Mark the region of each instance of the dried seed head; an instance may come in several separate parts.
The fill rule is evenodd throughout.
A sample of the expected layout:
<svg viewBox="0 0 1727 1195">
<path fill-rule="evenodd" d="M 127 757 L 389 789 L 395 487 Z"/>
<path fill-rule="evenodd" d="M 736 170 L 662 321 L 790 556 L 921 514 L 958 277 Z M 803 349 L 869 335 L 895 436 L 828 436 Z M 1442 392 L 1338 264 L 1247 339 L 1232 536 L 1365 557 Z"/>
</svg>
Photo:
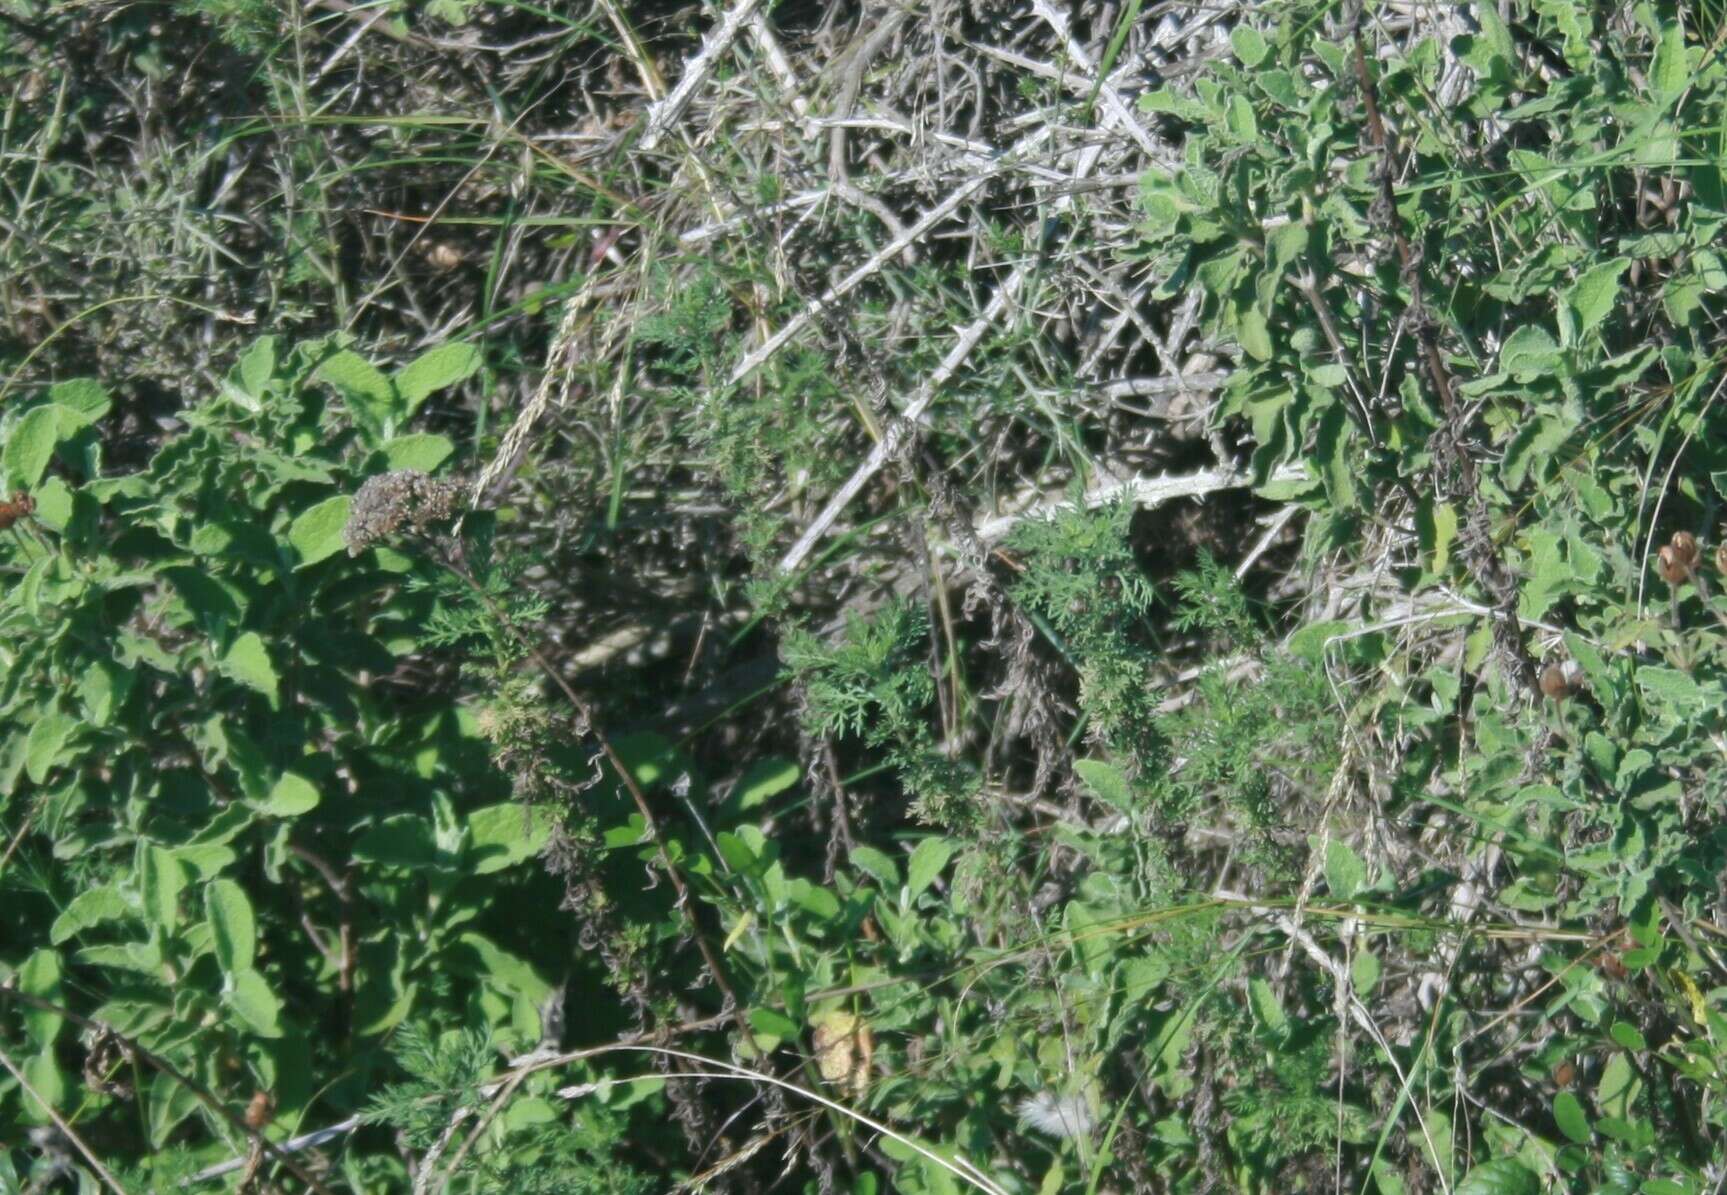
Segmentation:
<svg viewBox="0 0 1727 1195">
<path fill-rule="evenodd" d="M 1727 543 L 1724 543 L 1717 548 L 1715 555 L 1715 561 L 1717 569 L 1722 575 L 1724 579 L 1727 579 Z"/>
<path fill-rule="evenodd" d="M 1686 560 L 1678 549 L 1670 544 L 1658 549 L 1657 569 L 1663 579 L 1671 585 L 1680 585 L 1692 576 L 1693 563 Z"/>
<path fill-rule="evenodd" d="M 1694 570 L 1700 558 L 1700 550 L 1694 535 L 1687 531 L 1678 531 L 1671 537 L 1670 544 L 1677 558 Z"/>
<path fill-rule="evenodd" d="M 352 557 L 372 546 L 392 538 L 404 528 L 421 533 L 456 516 L 461 507 L 461 486 L 455 481 L 432 478 L 419 470 L 405 469 L 373 476 L 363 483 L 352 502 L 343 536 Z"/>
<path fill-rule="evenodd" d="M 1581 669 L 1574 661 L 1566 660 L 1547 665 L 1542 671 L 1539 677 L 1539 687 L 1545 696 L 1555 701 L 1562 701 L 1578 692 L 1581 688 Z"/>
<path fill-rule="evenodd" d="M 249 1102 L 243 1118 L 247 1126 L 255 1131 L 264 1128 L 269 1122 L 274 1109 L 274 1098 L 267 1090 L 257 1090 Z"/>
</svg>

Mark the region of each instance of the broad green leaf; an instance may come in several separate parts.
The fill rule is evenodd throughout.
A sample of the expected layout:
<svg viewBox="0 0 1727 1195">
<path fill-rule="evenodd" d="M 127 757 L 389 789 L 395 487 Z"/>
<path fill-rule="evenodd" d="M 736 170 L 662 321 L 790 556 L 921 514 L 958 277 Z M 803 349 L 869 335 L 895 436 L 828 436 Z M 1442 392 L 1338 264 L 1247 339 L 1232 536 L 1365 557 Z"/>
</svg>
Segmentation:
<svg viewBox="0 0 1727 1195">
<path fill-rule="evenodd" d="M 1516 1159 L 1500 1158 L 1485 1163 L 1472 1169 L 1456 1186 L 1454 1195 L 1538 1195 L 1542 1187 L 1537 1176 Z"/>
<path fill-rule="evenodd" d="M 68 433 L 77 427 L 87 426 L 107 414 L 112 404 L 107 392 L 98 382 L 87 378 L 69 380 L 55 384 L 49 391 L 49 399 L 62 409 L 62 432 Z"/>
<path fill-rule="evenodd" d="M 1230 131 L 1242 142 L 1252 142 L 1258 139 L 1259 131 L 1255 114 L 1252 106 L 1245 96 L 1238 93 L 1230 99 L 1227 116 Z"/>
<path fill-rule="evenodd" d="M 363 398 L 369 403 L 387 408 L 395 403 L 395 391 L 386 376 L 362 356 L 349 350 L 343 350 L 331 356 L 319 366 L 314 376 L 318 380 L 330 383 L 344 391 Z"/>
<path fill-rule="evenodd" d="M 179 896 L 185 885 L 184 867 L 170 851 L 140 839 L 135 857 L 135 862 L 145 919 L 165 932 L 171 933 L 179 924 Z"/>
<path fill-rule="evenodd" d="M 896 892 L 900 885 L 899 870 L 893 858 L 880 850 L 863 844 L 858 844 L 849 851 L 849 859 L 853 866 L 876 879 L 886 892 Z"/>
<path fill-rule="evenodd" d="M 1609 1034 L 1616 1043 L 1628 1050 L 1640 1052 L 1647 1049 L 1647 1043 L 1641 1032 L 1633 1025 L 1624 1021 L 1616 1021 L 1609 1027 Z"/>
<path fill-rule="evenodd" d="M 257 1035 L 268 1038 L 280 1037 L 282 1031 L 280 1023 L 281 1003 L 262 976 L 256 970 L 242 970 L 231 975 L 224 996 L 226 1002 Z"/>
<path fill-rule="evenodd" d="M 1676 669 L 1656 666 L 1646 666 L 1637 670 L 1635 679 L 1647 698 L 1658 704 L 1667 706 L 1675 713 L 1692 709 L 1703 701 L 1703 691 L 1689 675 Z"/>
<path fill-rule="evenodd" d="M 749 810 L 765 803 L 769 799 L 797 783 L 799 768 L 794 761 L 778 758 L 761 760 L 751 765 L 739 781 L 732 799 L 740 810 Z"/>
<path fill-rule="evenodd" d="M 19 969 L 17 977 L 18 989 L 25 994 L 57 1004 L 62 1002 L 62 967 L 58 952 L 45 948 L 34 951 Z M 57 1012 L 32 1005 L 23 1007 L 21 1011 L 26 1031 L 38 1047 L 45 1050 L 52 1046 L 64 1025 L 64 1018 Z"/>
<path fill-rule="evenodd" d="M 1256 977 L 1250 981 L 1248 994 L 1250 1006 L 1261 1027 L 1273 1035 L 1281 1035 L 1287 1030 L 1288 1018 L 1276 994 L 1265 980 Z"/>
<path fill-rule="evenodd" d="M 1356 993 L 1364 998 L 1370 995 L 1376 988 L 1381 974 L 1381 964 L 1377 956 L 1370 951 L 1362 950 L 1355 954 L 1351 963 L 1351 983 Z"/>
<path fill-rule="evenodd" d="M 1689 74 L 1683 27 L 1676 23 L 1664 25 L 1661 38 L 1649 71 L 1649 83 L 1656 98 L 1665 101 L 1677 98 L 1685 89 L 1689 81 Z"/>
<path fill-rule="evenodd" d="M 1333 896 L 1341 900 L 1350 900 L 1363 889 L 1366 883 L 1366 868 L 1359 856 L 1345 843 L 1336 839 L 1330 839 L 1326 845 L 1324 868 L 1327 884 Z"/>
<path fill-rule="evenodd" d="M 481 352 L 471 344 L 451 343 L 431 349 L 406 366 L 396 375 L 395 386 L 405 406 L 404 414 L 410 417 L 431 393 L 462 381 L 477 371 L 481 363 Z"/>
<path fill-rule="evenodd" d="M 321 797 L 319 791 L 313 783 L 295 772 L 284 772 L 272 788 L 261 808 L 263 812 L 275 817 L 293 817 L 310 811 L 319 805 Z"/>
<path fill-rule="evenodd" d="M 800 1031 L 798 1025 L 784 1014 L 776 1010 L 758 1005 L 749 1010 L 748 1016 L 751 1026 L 756 1032 L 773 1036 L 785 1040 L 795 1039 Z"/>
<path fill-rule="evenodd" d="M 1576 318 L 1579 334 L 1584 335 L 1595 329 L 1612 310 L 1619 293 L 1619 278 L 1631 262 L 1621 257 L 1594 267 L 1584 272 L 1566 292 L 1565 300 Z"/>
<path fill-rule="evenodd" d="M 417 433 L 395 437 L 382 445 L 381 449 L 391 470 L 414 469 L 430 474 L 452 455 L 455 446 L 445 436 L 428 433 Z"/>
<path fill-rule="evenodd" d="M 224 972 L 232 976 L 252 969 L 256 954 L 256 924 L 251 902 L 239 884 L 228 879 L 215 879 L 208 884 L 205 892 L 206 914 L 217 959 Z"/>
<path fill-rule="evenodd" d="M 1076 760 L 1073 769 L 1084 781 L 1095 797 L 1125 813 L 1132 813 L 1134 806 L 1132 789 L 1121 769 L 1106 762 L 1094 760 Z"/>
<path fill-rule="evenodd" d="M 340 391 L 349 410 L 361 426 L 373 434 L 379 433 L 399 412 L 401 403 L 391 382 L 368 361 L 352 351 L 342 350 L 323 362 L 314 375 L 315 379 L 332 384 Z"/>
<path fill-rule="evenodd" d="M 1250 307 L 1241 313 L 1237 331 L 1237 338 L 1242 349 L 1256 360 L 1265 361 L 1273 357 L 1274 349 L 1266 319 L 1257 309 Z"/>
<path fill-rule="evenodd" d="M 238 637 L 218 663 L 218 669 L 225 675 L 275 700 L 278 694 L 278 677 L 262 639 L 256 632 L 247 632 Z"/>
<path fill-rule="evenodd" d="M 1231 31 L 1230 38 L 1232 48 L 1237 59 L 1246 67 L 1255 68 L 1267 57 L 1268 47 L 1264 37 L 1256 30 L 1250 26 L 1243 24 Z"/>
<path fill-rule="evenodd" d="M 30 490 L 39 483 L 62 434 L 62 420 L 56 403 L 36 407 L 25 413 L 12 428 L 0 456 L 0 464 L 6 475 L 5 489 L 8 494 L 15 489 Z"/>
<path fill-rule="evenodd" d="M 353 846 L 354 857 L 362 861 L 398 866 L 422 866 L 436 862 L 441 857 L 426 819 L 416 815 L 402 814 L 384 820 L 368 831 Z"/>
<path fill-rule="evenodd" d="M 504 803 L 475 810 L 468 818 L 470 838 L 468 873 L 475 875 L 489 874 L 521 863 L 537 855 L 550 839 L 556 819 L 550 808 L 525 806 L 519 803 Z"/>
<path fill-rule="evenodd" d="M 24 1061 L 21 1069 L 29 1086 L 49 1108 L 58 1108 L 66 1100 L 66 1084 L 53 1050 L 46 1049 Z M 27 1095 L 20 1095 L 26 1117 L 36 1123 L 50 1122 L 51 1118 L 41 1103 Z"/>
<path fill-rule="evenodd" d="M 297 568 L 305 568 L 341 551 L 345 546 L 343 532 L 349 518 L 350 498 L 343 494 L 326 499 L 295 517 L 287 536 L 300 558 Z"/>
<path fill-rule="evenodd" d="M 51 713 L 38 718 L 32 726 L 25 743 L 25 771 L 34 784 L 43 784 L 51 770 L 63 760 L 65 745 L 78 724 L 73 718 L 57 713 Z"/>
<path fill-rule="evenodd" d="M 1559 360 L 1558 347 L 1547 330 L 1538 324 L 1522 324 L 1507 337 L 1500 350 L 1500 367 L 1519 381 L 1531 381 L 1550 373 L 1556 368 Z"/>
<path fill-rule="evenodd" d="M 1553 1111 L 1555 1122 L 1563 1134 L 1577 1144 L 1587 1144 L 1592 1136 L 1588 1117 L 1582 1104 L 1576 1095 L 1568 1091 L 1562 1091 L 1554 1098 Z"/>
<path fill-rule="evenodd" d="M 86 889 L 75 896 L 55 920 L 50 929 L 49 937 L 56 946 L 95 925 L 127 916 L 133 910 L 123 895 L 111 884 Z"/>
<path fill-rule="evenodd" d="M 921 841 L 913 851 L 907 866 L 907 879 L 908 899 L 913 900 L 927 888 L 943 870 L 956 849 L 956 844 L 946 838 L 932 837 Z"/>
</svg>

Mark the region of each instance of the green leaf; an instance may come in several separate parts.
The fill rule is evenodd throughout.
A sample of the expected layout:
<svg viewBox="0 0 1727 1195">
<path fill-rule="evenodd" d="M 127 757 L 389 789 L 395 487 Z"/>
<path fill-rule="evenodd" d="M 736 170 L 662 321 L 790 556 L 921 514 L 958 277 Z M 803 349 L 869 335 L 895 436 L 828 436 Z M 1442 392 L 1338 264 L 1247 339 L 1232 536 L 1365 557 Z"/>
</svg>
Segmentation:
<svg viewBox="0 0 1727 1195">
<path fill-rule="evenodd" d="M 30 1087 L 50 1108 L 56 1108 L 66 1101 L 66 1085 L 53 1050 L 45 1049 L 24 1062 L 22 1069 L 24 1076 Z M 25 1094 L 22 1100 L 25 1116 L 37 1124 L 51 1121 L 45 1108 L 35 1099 Z"/>
<path fill-rule="evenodd" d="M 1073 769 L 1084 781 L 1094 796 L 1124 813 L 1132 813 L 1134 806 L 1132 790 L 1124 773 L 1116 766 L 1102 761 L 1092 760 L 1076 760 Z"/>
<path fill-rule="evenodd" d="M 913 900 L 927 888 L 943 870 L 956 849 L 956 844 L 946 838 L 930 837 L 920 842 L 912 853 L 907 866 L 907 879 L 908 899 Z"/>
<path fill-rule="evenodd" d="M 0 466 L 6 474 L 5 491 L 32 489 L 39 483 L 63 432 L 58 405 L 49 404 L 35 407 L 24 414 L 14 426 L 0 454 Z"/>
<path fill-rule="evenodd" d="M 301 559 L 296 568 L 306 568 L 342 550 L 345 546 L 343 532 L 349 518 L 350 500 L 345 494 L 326 499 L 295 517 L 287 536 Z"/>
<path fill-rule="evenodd" d="M 1639 1052 L 1647 1050 L 1647 1043 L 1641 1032 L 1632 1024 L 1622 1021 L 1616 1021 L 1609 1027 L 1609 1034 L 1616 1043 L 1628 1050 Z"/>
<path fill-rule="evenodd" d="M 1227 113 L 1227 120 L 1231 132 L 1242 142 L 1252 142 L 1258 139 L 1259 131 L 1255 114 L 1251 103 L 1242 95 L 1238 93 L 1231 98 Z"/>
<path fill-rule="evenodd" d="M 1362 950 L 1355 954 L 1351 962 L 1351 979 L 1352 987 L 1358 995 L 1365 997 L 1371 994 L 1378 984 L 1382 968 L 1378 957 L 1370 951 Z"/>
<path fill-rule="evenodd" d="M 395 386 L 405 405 L 404 415 L 410 416 L 431 393 L 462 381 L 478 370 L 482 360 L 480 352 L 475 346 L 458 343 L 450 343 L 431 349 L 406 366 L 396 375 Z"/>
<path fill-rule="evenodd" d="M 273 703 L 277 697 L 279 681 L 262 639 L 256 632 L 247 632 L 238 637 L 218 663 L 218 670 L 223 674 L 271 698 Z"/>
<path fill-rule="evenodd" d="M 231 975 L 224 996 L 225 1001 L 257 1035 L 268 1038 L 280 1037 L 282 1033 L 280 1022 L 281 1003 L 262 976 L 256 970 L 242 970 Z"/>
<path fill-rule="evenodd" d="M 850 850 L 849 859 L 853 866 L 876 879 L 887 892 L 897 891 L 900 885 L 899 870 L 893 858 L 882 851 L 860 843 Z"/>
<path fill-rule="evenodd" d="M 178 925 L 179 915 L 178 897 L 185 884 L 185 875 L 182 864 L 171 852 L 140 839 L 134 865 L 137 872 L 145 919 L 165 932 L 171 933 Z"/>
<path fill-rule="evenodd" d="M 1336 839 L 1332 839 L 1326 843 L 1324 870 L 1328 886 L 1333 896 L 1341 900 L 1349 900 L 1362 890 L 1366 883 L 1366 869 L 1364 863 L 1348 845 Z"/>
<path fill-rule="evenodd" d="M 1579 334 L 1583 335 L 1595 329 L 1613 309 L 1619 293 L 1619 278 L 1631 262 L 1621 257 L 1594 267 L 1584 272 L 1565 293 L 1565 301 L 1577 320 Z"/>
<path fill-rule="evenodd" d="M 205 891 L 206 914 L 217 959 L 224 972 L 231 976 L 253 969 L 256 953 L 256 929 L 255 918 L 249 898 L 238 883 L 225 879 L 215 879 L 208 884 Z"/>
<path fill-rule="evenodd" d="M 1639 687 L 1650 700 L 1660 705 L 1668 706 L 1675 713 L 1693 709 L 1703 702 L 1703 691 L 1689 675 L 1676 669 L 1656 666 L 1638 668 L 1635 679 Z"/>
<path fill-rule="evenodd" d="M 751 1026 L 756 1032 L 773 1036 L 784 1040 L 795 1039 L 799 1031 L 798 1025 L 784 1014 L 771 1008 L 756 1006 L 749 1009 L 748 1018 Z"/>
<path fill-rule="evenodd" d="M 1274 349 L 1265 317 L 1255 308 L 1250 307 L 1241 314 L 1237 331 L 1237 338 L 1242 349 L 1256 360 L 1265 361 L 1272 357 Z"/>
<path fill-rule="evenodd" d="M 537 855 L 550 839 L 556 820 L 550 808 L 525 806 L 518 803 L 505 803 L 476 809 L 468 818 L 470 851 L 467 872 L 476 875 L 490 874 L 521 863 Z"/>
<path fill-rule="evenodd" d="M 110 884 L 86 889 L 73 898 L 52 924 L 49 934 L 51 943 L 58 945 L 93 926 L 108 921 L 121 919 L 131 912 L 131 907 L 120 892 Z"/>
<path fill-rule="evenodd" d="M 1263 1029 L 1274 1035 L 1282 1035 L 1288 1027 L 1288 1018 L 1276 994 L 1264 979 L 1256 978 L 1249 982 L 1249 1003 L 1255 1018 Z"/>
<path fill-rule="evenodd" d="M 367 862 L 406 867 L 424 866 L 438 861 L 441 857 L 426 820 L 416 815 L 402 814 L 384 820 L 368 831 L 353 845 L 354 858 Z"/>
<path fill-rule="evenodd" d="M 435 471 L 454 451 L 453 443 L 444 436 L 428 433 L 417 433 L 395 437 L 382 445 L 381 449 L 391 470 L 414 469 L 430 474 Z"/>
<path fill-rule="evenodd" d="M 1258 67 L 1267 57 L 1268 47 L 1264 38 L 1258 31 L 1247 25 L 1237 25 L 1230 35 L 1231 46 L 1237 59 L 1248 68 Z"/>
<path fill-rule="evenodd" d="M 58 953 L 48 949 L 38 949 L 30 955 L 19 969 L 17 977 L 18 989 L 25 994 L 57 1004 L 61 1003 L 61 988 L 62 968 Z M 54 1043 L 64 1025 L 64 1018 L 58 1012 L 35 1006 L 26 1006 L 22 1010 L 24 1025 L 31 1039 L 45 1051 Z"/>
<path fill-rule="evenodd" d="M 1539 1178 L 1521 1163 L 1510 1157 L 1490 1161 L 1472 1169 L 1455 1187 L 1455 1195 L 1538 1195 L 1541 1189 Z"/>
<path fill-rule="evenodd" d="M 396 414 L 400 404 L 395 389 L 387 378 L 362 356 L 344 349 L 324 361 L 314 375 L 314 379 L 334 385 L 342 394 L 349 410 L 363 427 L 376 432 Z"/>
<path fill-rule="evenodd" d="M 1538 324 L 1522 324 L 1507 337 L 1500 351 L 1500 368 L 1519 381 L 1531 381 L 1552 372 L 1559 363 L 1558 347 L 1547 330 Z"/>
<path fill-rule="evenodd" d="M 1666 101 L 1677 98 L 1690 82 L 1683 28 L 1678 23 L 1665 25 L 1649 73 L 1649 83 L 1656 98 Z"/>
<path fill-rule="evenodd" d="M 285 772 L 275 784 L 260 808 L 263 813 L 278 817 L 293 817 L 310 811 L 318 806 L 322 797 L 316 786 L 304 777 L 292 772 Z"/>
<path fill-rule="evenodd" d="M 1577 1144 L 1588 1144 L 1592 1135 L 1587 1115 L 1581 1102 L 1576 1095 L 1568 1091 L 1562 1091 L 1554 1098 L 1553 1111 L 1555 1122 L 1564 1135 Z"/>
<path fill-rule="evenodd" d="M 738 782 L 732 800 L 740 811 L 755 808 L 796 783 L 799 772 L 798 766 L 794 761 L 782 759 L 765 759 L 753 763 Z"/>
<path fill-rule="evenodd" d="M 66 742 L 78 725 L 74 719 L 58 713 L 51 713 L 38 718 L 32 727 L 25 742 L 25 769 L 30 781 L 39 785 L 44 783 L 51 770 L 63 761 Z"/>
<path fill-rule="evenodd" d="M 63 381 L 50 387 L 49 399 L 62 409 L 62 430 L 67 433 L 77 427 L 88 426 L 107 414 L 112 405 L 108 394 L 98 382 L 88 378 Z"/>
</svg>

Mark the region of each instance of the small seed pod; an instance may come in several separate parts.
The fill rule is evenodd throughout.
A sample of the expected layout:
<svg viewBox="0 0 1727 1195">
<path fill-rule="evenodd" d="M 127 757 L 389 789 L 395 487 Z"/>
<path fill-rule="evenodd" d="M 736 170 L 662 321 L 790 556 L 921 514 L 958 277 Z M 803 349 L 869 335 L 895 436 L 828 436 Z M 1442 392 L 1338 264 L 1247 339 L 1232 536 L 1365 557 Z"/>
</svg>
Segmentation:
<svg viewBox="0 0 1727 1195">
<path fill-rule="evenodd" d="M 1715 561 L 1717 569 L 1722 575 L 1723 579 L 1727 579 L 1727 543 L 1724 543 L 1716 548 Z"/>
<path fill-rule="evenodd" d="M 1700 559 L 1700 551 L 1696 538 L 1689 531 L 1678 531 L 1671 537 L 1670 544 L 1677 558 L 1694 570 Z"/>
<path fill-rule="evenodd" d="M 1693 564 L 1685 559 L 1677 548 L 1670 544 L 1662 547 L 1658 552 L 1657 569 L 1663 579 L 1671 585 L 1680 585 L 1691 577 L 1693 570 Z"/>
<path fill-rule="evenodd" d="M 269 1122 L 274 1110 L 274 1099 L 270 1092 L 263 1090 L 257 1090 L 249 1102 L 243 1119 L 247 1126 L 255 1131 L 264 1128 Z"/>
<path fill-rule="evenodd" d="M 1567 660 L 1547 665 L 1539 675 L 1539 687 L 1546 697 L 1556 702 L 1562 701 L 1578 692 L 1581 687 L 1581 670 L 1575 661 Z"/>
</svg>

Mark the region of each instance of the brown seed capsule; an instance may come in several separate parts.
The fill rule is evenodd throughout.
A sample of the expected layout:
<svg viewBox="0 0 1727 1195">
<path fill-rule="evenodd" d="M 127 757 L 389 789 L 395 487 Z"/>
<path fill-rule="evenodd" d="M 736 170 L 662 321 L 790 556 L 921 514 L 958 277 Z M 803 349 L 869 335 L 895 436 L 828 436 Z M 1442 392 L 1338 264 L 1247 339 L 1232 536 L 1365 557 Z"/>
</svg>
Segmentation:
<svg viewBox="0 0 1727 1195">
<path fill-rule="evenodd" d="M 1670 544 L 1677 558 L 1691 568 L 1695 568 L 1700 558 L 1700 550 L 1694 535 L 1687 531 L 1678 531 L 1671 537 Z"/>
<path fill-rule="evenodd" d="M 255 1131 L 261 1129 L 268 1124 L 274 1109 L 274 1099 L 268 1091 L 259 1089 L 249 1101 L 243 1120 L 247 1126 Z"/>
<path fill-rule="evenodd" d="M 1545 696 L 1555 701 L 1561 701 L 1575 693 L 1577 686 L 1575 675 L 1563 664 L 1555 663 L 1544 667 L 1539 678 L 1539 687 Z"/>
<path fill-rule="evenodd" d="M 1724 579 L 1727 579 L 1727 542 L 1717 547 L 1715 555 L 1715 561 L 1717 569 L 1722 574 Z"/>
<path fill-rule="evenodd" d="M 1679 550 L 1671 545 L 1666 545 L 1658 550 L 1657 568 L 1662 578 L 1671 585 L 1680 585 L 1692 576 L 1693 567 L 1691 563 L 1684 559 Z"/>
</svg>

